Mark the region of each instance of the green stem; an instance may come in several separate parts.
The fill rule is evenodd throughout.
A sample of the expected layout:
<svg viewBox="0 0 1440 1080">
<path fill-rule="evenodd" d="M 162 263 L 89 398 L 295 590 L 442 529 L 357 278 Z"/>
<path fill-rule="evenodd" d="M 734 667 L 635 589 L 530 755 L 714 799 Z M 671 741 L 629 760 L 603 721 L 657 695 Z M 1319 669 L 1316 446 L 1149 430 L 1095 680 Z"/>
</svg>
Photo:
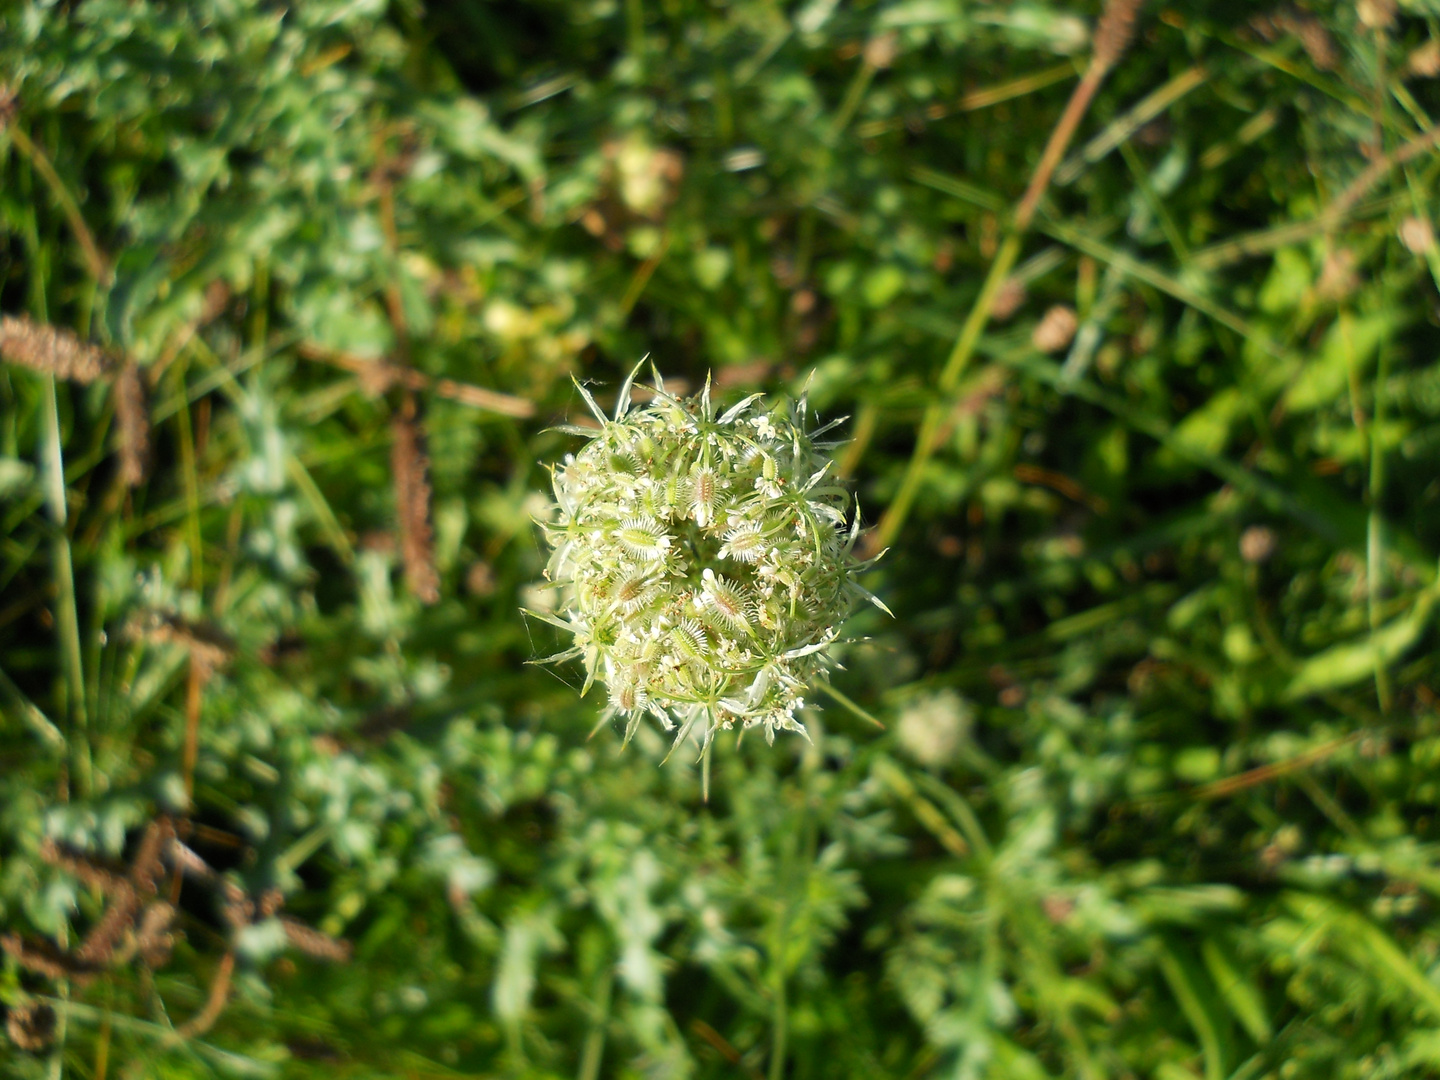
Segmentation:
<svg viewBox="0 0 1440 1080">
<path fill-rule="evenodd" d="M 637 64 L 643 63 L 645 49 L 643 0 L 626 0 L 625 6 L 627 27 L 628 49 Z"/>
<path fill-rule="evenodd" d="M 788 1016 L 786 954 L 786 946 L 791 908 L 789 898 L 794 894 L 797 854 L 795 833 L 789 833 L 781 837 L 781 855 L 776 884 L 777 901 L 770 941 L 771 977 L 773 985 L 774 1017 L 771 1054 L 768 1071 L 768 1080 L 783 1080 L 788 1049 Z"/>
<path fill-rule="evenodd" d="M 200 524 L 200 498 L 193 427 L 186 387 L 187 363 L 177 364 L 178 399 L 181 403 L 177 413 L 181 467 L 186 505 L 186 534 L 191 560 L 191 586 L 197 594 L 203 592 L 203 548 Z"/>
<path fill-rule="evenodd" d="M 599 991 L 595 1020 L 583 1044 L 580 1063 L 577 1073 L 577 1080 L 598 1080 L 602 1063 L 607 1021 L 609 1017 L 611 997 L 613 985 L 613 971 L 607 971 L 603 977 Z"/>
<path fill-rule="evenodd" d="M 935 449 L 936 437 L 941 427 L 950 396 L 958 385 L 990 316 L 995 299 L 1014 265 L 1020 251 L 1022 238 L 1020 231 L 1014 229 L 1006 238 L 990 267 L 987 277 L 941 373 L 935 398 L 925 411 L 915 447 L 900 489 L 878 526 L 874 541 L 874 548 L 881 549 L 893 544 L 917 494 L 925 468 Z"/>
<path fill-rule="evenodd" d="M 1384 572 L 1384 538 L 1381 502 L 1384 486 L 1384 451 L 1383 447 L 1384 387 L 1389 375 L 1389 351 L 1386 343 L 1382 341 L 1378 355 L 1373 395 L 1373 413 L 1370 424 L 1370 440 L 1369 511 L 1367 525 L 1367 614 L 1372 637 L 1382 623 L 1381 601 Z M 1374 649 L 1375 663 L 1374 677 L 1379 707 L 1382 714 L 1389 714 L 1393 698 L 1386 662 L 1379 649 Z"/>
<path fill-rule="evenodd" d="M 783 1080 L 787 1050 L 788 1032 L 788 1012 L 786 994 L 786 981 L 783 962 L 777 962 L 774 991 L 775 997 L 775 1013 L 772 1051 L 767 1080 Z"/>
<path fill-rule="evenodd" d="M 832 119 L 827 141 L 833 144 L 845 130 L 859 106 L 874 76 L 877 69 L 869 60 L 863 60 L 849 85 L 842 101 Z"/>
<path fill-rule="evenodd" d="M 81 646 L 75 593 L 72 554 L 67 529 L 66 493 L 56 385 L 53 375 L 44 374 L 42 394 L 43 428 L 41 453 L 47 506 L 54 528 L 52 543 L 53 574 L 57 591 L 56 614 L 66 697 L 65 712 L 69 722 L 72 765 L 77 793 L 84 799 L 93 789 Z"/>
<path fill-rule="evenodd" d="M 885 730 L 886 725 L 848 696 L 827 682 L 821 682 L 818 687 L 859 718 L 881 730 Z"/>
<path fill-rule="evenodd" d="M 51 722 L 39 708 L 30 701 L 2 668 L 0 668 L 0 694 L 39 738 L 58 753 L 64 753 L 67 745 L 65 737 L 58 727 Z"/>
</svg>

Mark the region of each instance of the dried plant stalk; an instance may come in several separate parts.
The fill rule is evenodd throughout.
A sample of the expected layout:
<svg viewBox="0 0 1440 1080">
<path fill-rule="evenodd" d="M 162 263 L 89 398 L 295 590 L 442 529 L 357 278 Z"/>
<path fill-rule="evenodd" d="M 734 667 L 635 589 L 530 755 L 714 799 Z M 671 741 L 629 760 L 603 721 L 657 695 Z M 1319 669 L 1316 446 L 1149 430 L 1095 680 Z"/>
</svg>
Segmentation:
<svg viewBox="0 0 1440 1080">
<path fill-rule="evenodd" d="M 168 856 L 176 871 L 183 875 L 209 882 L 214 876 L 214 872 L 204 860 L 185 844 L 176 838 L 172 838 L 168 846 Z"/>
<path fill-rule="evenodd" d="M 1013 215 L 1011 232 L 990 265 L 990 271 L 943 368 L 937 384 L 942 399 L 953 394 L 992 315 L 994 305 L 1019 254 L 1023 235 L 1029 230 L 1053 176 L 1099 88 L 1131 42 L 1142 0 L 1108 0 L 1094 36 L 1092 57 L 1051 134 Z M 925 466 L 937 446 L 937 436 L 944 423 L 944 404 L 933 401 L 925 412 L 912 456 L 900 489 L 870 538 L 865 550 L 876 551 L 893 543 L 910 510 Z"/>
<path fill-rule="evenodd" d="M 156 901 L 145 909 L 137 934 L 137 944 L 143 962 L 152 969 L 165 966 L 170 960 L 174 944 L 174 936 L 171 931 L 176 915 L 176 908 L 168 902 Z"/>
<path fill-rule="evenodd" d="M 428 478 L 429 461 L 424 449 L 424 437 L 413 396 L 407 392 L 401 407 L 392 419 L 392 465 L 400 543 L 407 586 L 413 595 L 427 605 L 439 600 L 439 579 L 434 563 L 430 512 L 431 490 Z"/>
<path fill-rule="evenodd" d="M 227 1002 L 236 955 L 232 952 L 227 952 L 222 959 L 210 986 L 205 1005 L 194 1017 L 176 1029 L 176 1034 L 182 1038 L 189 1038 L 202 1034 L 211 1028 L 224 1010 Z"/>
<path fill-rule="evenodd" d="M 25 938 L 18 934 L 0 935 L 0 949 L 12 956 L 20 966 L 34 973 L 53 980 L 69 978 L 84 981 L 94 974 L 94 968 L 85 964 L 46 941 Z"/>
<path fill-rule="evenodd" d="M 7 361 L 61 378 L 89 384 L 105 377 L 111 368 L 111 360 L 102 348 L 82 341 L 72 332 L 36 322 L 24 316 L 0 316 L 0 355 Z"/>
<path fill-rule="evenodd" d="M 75 961 L 89 968 L 98 968 L 111 962 L 115 957 L 116 948 L 125 936 L 134 928 L 140 907 L 140 900 L 132 886 L 126 881 L 122 890 L 113 895 L 105 913 L 71 955 Z"/>
<path fill-rule="evenodd" d="M 1016 230 L 1022 232 L 1028 229 L 1058 165 L 1100 86 L 1126 50 L 1134 36 L 1136 19 L 1142 0 L 1108 0 L 1095 33 L 1091 60 L 1081 81 L 1075 88 L 1060 119 L 1052 132 L 1029 184 L 1016 209 L 1014 223 Z"/>
<path fill-rule="evenodd" d="M 220 879 L 221 905 L 221 916 L 231 929 L 237 932 L 248 926 L 253 922 L 256 911 L 255 904 L 248 895 L 235 883 L 225 879 Z"/>
<path fill-rule="evenodd" d="M 132 362 L 126 362 L 117 372 L 114 385 L 115 410 L 119 434 L 120 475 L 123 483 L 130 488 L 137 487 L 143 480 L 148 466 L 150 454 L 150 422 L 145 387 L 137 366 Z"/>
<path fill-rule="evenodd" d="M 39 854 L 42 860 L 73 875 L 85 886 L 96 889 L 111 898 L 129 887 L 123 877 L 99 866 L 87 858 L 65 851 L 51 839 L 47 838 L 41 844 Z"/>
<path fill-rule="evenodd" d="M 302 343 L 298 350 L 302 358 L 328 364 L 354 373 L 369 396 L 379 396 L 398 383 L 413 391 L 428 391 L 472 407 L 522 419 L 534 416 L 536 412 L 535 404 L 527 399 L 446 378 L 432 380 L 424 373 L 387 362 L 336 351 L 311 343 Z"/>
<path fill-rule="evenodd" d="M 226 666 L 235 653 L 236 643 L 230 636 L 211 624 L 187 620 L 173 613 L 152 611 L 132 620 L 127 629 L 132 637 L 152 643 L 175 644 L 185 647 L 207 677 L 216 670 Z"/>
<path fill-rule="evenodd" d="M 281 918 L 281 922 L 290 945 L 299 951 L 314 958 L 334 962 L 344 962 L 350 960 L 353 950 L 350 942 L 338 939 L 290 918 Z"/>
<path fill-rule="evenodd" d="M 1114 66 L 1129 46 L 1134 36 L 1136 19 L 1143 0 L 1111 0 L 1104 10 L 1094 36 L 1092 63 L 1107 70 Z"/>
<path fill-rule="evenodd" d="M 1272 42 L 1284 36 L 1295 36 L 1317 70 L 1330 71 L 1338 69 L 1340 56 L 1336 43 L 1319 19 L 1297 8 L 1282 8 L 1270 13 L 1257 15 L 1250 20 L 1250 27 L 1265 41 Z"/>
<path fill-rule="evenodd" d="M 145 895 L 155 895 L 158 891 L 157 875 L 162 869 L 162 855 L 175 836 L 174 823 L 167 817 L 161 817 L 151 823 L 143 836 L 131 868 L 131 878 L 138 890 Z"/>
<path fill-rule="evenodd" d="M 6 1032 L 10 1039 L 19 1049 L 33 1053 L 41 1053 L 52 1045 L 57 1027 L 57 1016 L 52 1006 L 42 1002 L 29 1002 L 13 1006 L 9 1009 L 6 1021 Z"/>
</svg>

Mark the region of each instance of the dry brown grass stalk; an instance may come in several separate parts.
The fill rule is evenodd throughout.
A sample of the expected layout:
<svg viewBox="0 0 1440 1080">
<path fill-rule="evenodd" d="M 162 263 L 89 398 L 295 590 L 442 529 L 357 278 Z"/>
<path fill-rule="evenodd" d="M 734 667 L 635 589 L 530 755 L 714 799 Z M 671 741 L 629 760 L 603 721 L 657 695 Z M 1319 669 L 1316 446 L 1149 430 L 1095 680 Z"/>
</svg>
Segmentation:
<svg viewBox="0 0 1440 1080">
<path fill-rule="evenodd" d="M 1331 35 L 1316 16 L 1292 7 L 1285 7 L 1254 16 L 1249 25 L 1258 36 L 1267 42 L 1274 42 L 1283 37 L 1294 36 L 1319 71 L 1334 71 L 1339 65 L 1339 51 Z"/>
<path fill-rule="evenodd" d="M 1054 353 L 1063 350 L 1071 343 L 1078 329 L 1078 319 L 1075 310 L 1067 305 L 1053 305 L 1046 312 L 1032 333 L 1032 343 L 1039 352 Z"/>
<path fill-rule="evenodd" d="M 439 600 L 439 578 L 433 561 L 433 536 L 430 520 L 431 489 L 428 478 L 429 461 L 424 449 L 424 436 L 413 396 L 407 391 L 401 406 L 392 418 L 392 448 L 391 461 L 401 550 L 407 586 L 413 595 L 428 605 Z"/>
<path fill-rule="evenodd" d="M 110 902 L 103 915 L 72 954 L 74 960 L 88 968 L 98 968 L 115 961 L 117 948 L 133 929 L 141 906 L 140 900 L 132 886 L 126 881 L 122 888 L 110 897 Z"/>
<path fill-rule="evenodd" d="M 174 945 L 174 936 L 171 930 L 176 917 L 176 908 L 168 902 L 158 900 L 146 907 L 136 934 L 138 950 L 143 961 L 151 970 L 162 967 L 169 963 Z"/>
<path fill-rule="evenodd" d="M 0 316 L 0 355 L 7 361 L 64 379 L 88 384 L 106 377 L 112 368 L 112 359 L 99 347 L 82 341 L 71 331 L 39 323 L 26 316 Z"/>
<path fill-rule="evenodd" d="M 50 838 L 46 838 L 41 844 L 38 853 L 41 859 L 49 865 L 62 869 L 76 877 L 83 886 L 96 889 L 107 896 L 114 896 L 128 884 L 121 875 L 99 866 L 87 858 L 65 851 Z"/>
<path fill-rule="evenodd" d="M 27 1002 L 9 1007 L 6 1022 L 6 1033 L 18 1049 L 32 1053 L 40 1053 L 52 1046 L 57 1028 L 57 1016 L 52 1006 L 43 1002 Z"/>
<path fill-rule="evenodd" d="M 135 488 L 144 480 L 150 457 L 150 425 L 146 390 L 138 367 L 132 362 L 127 362 L 117 370 L 114 386 L 115 411 L 119 434 L 120 477 L 126 487 Z"/>
<path fill-rule="evenodd" d="M 1337 224 L 1344 220 L 1379 181 L 1392 170 L 1432 150 L 1440 141 L 1440 124 L 1436 124 L 1393 151 L 1377 159 L 1363 170 L 1319 216 L 1329 224 Z"/>
<path fill-rule="evenodd" d="M 176 1035 L 180 1038 L 191 1038 L 204 1033 L 212 1027 L 226 1007 L 235 963 L 235 953 L 227 952 L 223 957 L 211 982 L 206 1002 L 199 1012 L 188 1021 L 176 1029 Z"/>
<path fill-rule="evenodd" d="M 65 216 L 80 246 L 88 272 L 100 283 L 108 284 L 113 276 L 109 259 L 99 246 L 83 217 L 77 201 L 45 152 L 32 141 L 22 126 L 7 121 L 6 128 L 13 145 L 26 157 L 45 182 Z"/>
<path fill-rule="evenodd" d="M 23 968 L 31 972 L 53 980 L 70 978 L 83 981 L 93 976 L 95 970 L 49 942 L 25 937 L 15 933 L 0 935 L 0 949 L 7 953 Z"/>
<path fill-rule="evenodd" d="M 158 818 L 148 826 L 126 877 L 107 869 L 88 856 L 64 850 L 51 839 L 43 841 L 39 854 L 43 860 L 72 874 L 83 884 L 101 892 L 108 900 L 105 912 L 79 945 L 66 955 L 66 963 L 88 973 L 128 959 L 138 947 L 149 956 L 168 955 L 168 947 L 158 935 L 173 919 L 173 908 L 157 930 L 155 907 L 169 908 L 163 903 L 147 905 L 146 898 L 155 896 L 158 891 L 157 875 L 163 870 L 161 857 L 165 841 L 174 836 L 174 827 L 168 818 Z M 138 921 L 143 925 L 138 938 L 131 938 Z"/>
<path fill-rule="evenodd" d="M 165 966 L 172 959 L 178 910 L 174 903 L 158 897 L 167 866 L 174 885 L 187 876 L 207 883 L 218 895 L 221 919 L 236 934 L 259 919 L 271 919 L 284 905 L 284 894 L 271 887 L 252 897 L 239 883 L 219 875 L 178 837 L 175 823 L 163 816 L 148 824 L 126 877 L 104 868 L 83 854 L 66 851 L 49 839 L 42 844 L 40 857 L 102 892 L 108 900 L 105 912 L 78 947 L 66 951 L 50 941 L 0 933 L 0 952 L 8 954 L 25 970 L 48 979 L 82 985 L 104 970 L 126 962 L 136 956 L 151 970 Z M 213 1026 L 227 1006 L 235 963 L 233 948 L 222 956 L 200 1010 L 168 1037 L 176 1042 L 202 1034 Z M 351 959 L 352 945 L 289 917 L 279 919 L 289 947 L 313 958 L 336 963 Z M 43 1016 L 27 1014 L 22 1006 L 10 1010 L 6 1029 L 12 1041 L 23 1049 L 48 1045 Z"/>
<path fill-rule="evenodd" d="M 146 895 L 155 895 L 160 887 L 156 877 L 163 868 L 162 858 L 168 845 L 175 837 L 174 823 L 167 817 L 161 817 L 151 823 L 144 833 L 131 868 L 131 879 L 139 891 Z"/>
<path fill-rule="evenodd" d="M 352 372 L 359 378 L 365 391 L 375 397 L 397 384 L 418 392 L 428 391 L 469 406 L 521 419 L 533 417 L 536 412 L 535 404 L 526 399 L 446 378 L 432 380 L 423 373 L 379 359 L 372 359 L 329 349 L 313 343 L 304 343 L 298 349 L 300 357 Z"/>
<path fill-rule="evenodd" d="M 188 846 L 178 839 L 173 839 L 168 846 L 168 856 L 177 873 L 203 881 L 209 881 L 214 877 L 214 873 L 206 862 Z"/>
<path fill-rule="evenodd" d="M 334 962 L 347 962 L 351 957 L 353 949 L 351 942 L 340 940 L 288 917 L 280 920 L 289 944 L 298 951 L 313 958 Z"/>
<path fill-rule="evenodd" d="M 146 390 L 138 368 L 131 359 L 122 361 L 99 346 L 83 341 L 71 331 L 37 322 L 24 316 L 0 316 L 0 356 L 6 361 L 84 385 L 112 377 L 119 442 L 120 474 L 124 485 L 134 488 L 143 481 L 150 455 L 150 426 Z"/>
<path fill-rule="evenodd" d="M 255 903 L 236 883 L 223 879 L 219 879 L 219 889 L 221 897 L 220 913 L 223 920 L 235 931 L 239 931 L 252 924 L 255 914 Z"/>
<path fill-rule="evenodd" d="M 1127 49 L 1134 37 L 1136 20 L 1143 0 L 1111 0 L 1107 4 L 1095 31 L 1091 64 L 1108 70 L 1113 68 Z"/>
<path fill-rule="evenodd" d="M 993 313 L 993 307 L 1018 257 L 1023 236 L 1028 231 L 1057 168 L 1100 87 L 1133 38 L 1141 0 L 1108 0 L 1095 34 L 1091 60 L 1049 138 L 1026 189 L 1014 211 L 1011 231 L 992 262 L 988 275 L 936 383 L 940 398 L 948 398 L 955 390 Z M 926 409 L 902 486 L 874 531 L 868 534 L 863 549 L 870 554 L 893 543 L 912 506 L 925 465 L 938 445 L 937 436 L 945 424 L 946 407 L 943 401 L 933 401 Z"/>
<path fill-rule="evenodd" d="M 128 628 L 131 638 L 151 643 L 180 645 L 201 665 L 207 676 L 226 666 L 235 654 L 236 644 L 228 634 L 208 623 L 192 621 L 170 612 L 151 611 L 133 619 Z"/>
<path fill-rule="evenodd" d="M 1084 76 L 1073 92 L 1059 121 L 1053 130 L 1025 193 L 1017 206 L 1014 222 L 1017 231 L 1027 231 L 1053 175 L 1100 86 L 1126 50 L 1134 36 L 1136 19 L 1143 0 L 1108 0 L 1095 33 L 1092 56 Z"/>
</svg>

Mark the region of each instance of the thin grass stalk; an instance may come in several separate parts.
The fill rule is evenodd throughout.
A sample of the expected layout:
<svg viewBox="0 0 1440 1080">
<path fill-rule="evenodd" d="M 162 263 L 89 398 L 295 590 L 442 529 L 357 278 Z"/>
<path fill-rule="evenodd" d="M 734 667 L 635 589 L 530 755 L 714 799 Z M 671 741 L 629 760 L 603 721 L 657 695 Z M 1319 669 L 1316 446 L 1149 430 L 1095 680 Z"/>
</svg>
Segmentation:
<svg viewBox="0 0 1440 1080">
<path fill-rule="evenodd" d="M 1381 508 L 1385 480 L 1383 435 L 1384 411 L 1384 388 L 1389 376 L 1390 361 L 1388 343 L 1382 340 L 1378 353 L 1373 393 L 1373 401 L 1369 443 L 1368 509 L 1366 558 L 1367 618 L 1372 636 L 1378 632 L 1383 621 L 1381 607 L 1385 561 L 1384 523 Z M 1393 693 L 1386 660 L 1379 649 L 1373 650 L 1375 669 L 1374 677 L 1378 704 L 1382 715 L 1390 712 L 1393 701 Z"/>
<path fill-rule="evenodd" d="M 69 1032 L 68 1016 L 66 1009 L 57 1009 L 57 1026 L 55 1040 L 49 1056 L 47 1071 L 47 1080 L 62 1080 L 64 1073 L 64 1060 Z M 70 983 L 68 979 L 61 979 L 57 986 L 57 993 L 60 1000 L 68 1004 L 70 997 Z"/>
<path fill-rule="evenodd" d="M 1125 146 L 1133 135 L 1179 100 L 1206 82 L 1211 73 L 1201 65 L 1196 65 L 1182 72 L 1151 93 L 1111 123 L 1057 171 L 1054 182 L 1061 187 L 1076 181 L 1089 166 L 1101 160 L 1113 150 Z"/>
<path fill-rule="evenodd" d="M 642 0 L 626 0 L 625 7 L 628 51 L 637 64 L 642 63 L 645 54 L 644 9 Z"/>
<path fill-rule="evenodd" d="M 77 793 L 82 798 L 88 797 L 93 787 L 82 657 L 71 547 L 68 535 L 63 453 L 61 446 L 56 382 L 51 374 L 42 375 L 43 442 L 42 451 L 46 503 L 54 528 L 52 543 L 53 575 L 57 591 L 56 614 L 66 698 L 65 711 L 70 729 L 71 764 Z"/>
<path fill-rule="evenodd" d="M 139 369 L 132 361 L 128 361 L 116 372 L 113 389 L 115 412 L 119 435 L 120 479 L 125 486 L 133 489 L 143 482 L 150 455 L 150 425 L 144 382 Z"/>
<path fill-rule="evenodd" d="M 768 1070 L 768 1080 L 783 1080 L 788 1049 L 788 1016 L 787 983 L 785 967 L 785 945 L 788 928 L 789 904 L 788 898 L 781 901 L 781 909 L 777 915 L 772 935 L 771 948 L 774 1012 L 771 1053 Z M 785 887 L 792 884 L 790 870 L 790 852 L 787 847 L 785 863 Z"/>
<path fill-rule="evenodd" d="M 193 428 L 188 400 L 186 396 L 186 365 L 181 364 L 175 379 L 179 385 L 178 396 L 182 406 L 176 412 L 179 438 L 180 461 L 186 508 L 186 538 L 190 553 L 191 586 L 198 594 L 203 588 L 203 551 L 199 517 L 200 501 Z"/>
<path fill-rule="evenodd" d="M 770 1080 L 783 1080 L 787 1053 L 788 1031 L 788 1011 L 786 995 L 786 979 L 782 966 L 777 966 L 778 973 L 775 979 L 775 1016 L 771 1059 L 768 1076 Z"/>
<path fill-rule="evenodd" d="M 850 440 L 846 445 L 836 469 L 836 476 L 841 479 L 851 479 L 874 436 L 878 419 L 878 410 L 872 401 L 866 401 L 858 411 Z"/>
<path fill-rule="evenodd" d="M 580 1063 L 576 1075 L 577 1080 L 599 1080 L 606 1037 L 606 1026 L 609 1020 L 614 977 L 613 972 L 607 970 L 602 977 L 598 1002 L 593 1020 L 582 1047 Z"/>
<path fill-rule="evenodd" d="M 832 143 L 837 141 L 854 116 L 878 69 L 867 52 L 862 57 L 862 62 L 852 79 L 838 108 L 832 119 L 827 140 Z"/>
<path fill-rule="evenodd" d="M 434 561 L 431 509 L 432 493 L 429 481 L 429 460 L 425 448 L 424 433 L 414 395 L 406 389 L 400 409 L 392 416 L 392 446 L 391 463 L 399 538 L 406 583 L 410 592 L 424 603 L 433 604 L 439 601 L 439 576 Z"/>
<path fill-rule="evenodd" d="M 177 1038 L 176 1029 L 79 1002 L 70 1002 L 68 995 L 50 997 L 37 995 L 35 999 L 55 1007 L 58 1018 L 63 1021 L 72 1019 L 83 1025 L 99 1025 L 108 1019 L 114 1028 L 129 1034 L 153 1040 L 153 1044 L 161 1051 L 174 1049 L 183 1052 L 193 1059 L 204 1060 L 223 1069 L 229 1075 L 266 1078 L 276 1076 L 278 1071 L 275 1065 L 216 1047 L 197 1040 Z"/>
<path fill-rule="evenodd" d="M 1380 607 L 1385 575 L 1383 518 L 1381 514 L 1384 480 L 1383 426 L 1384 420 L 1384 391 L 1389 373 L 1388 340 L 1382 337 L 1377 353 L 1368 444 L 1366 551 L 1366 615 L 1371 636 L 1377 704 L 1382 715 L 1390 713 L 1393 697 L 1386 659 L 1373 642 L 1383 619 Z M 1394 164 L 1406 164 L 1398 157 L 1414 147 L 1431 146 L 1440 131 L 1440 125 L 1433 125 L 1419 138 L 1403 146 L 1392 155 L 1383 154 L 1388 95 L 1386 88 L 1386 34 L 1382 25 L 1375 25 L 1373 37 L 1376 72 L 1373 103 L 1372 165 L 1338 199 L 1350 208 L 1368 189 L 1368 183 L 1384 177 Z M 1379 286 L 1382 299 L 1389 299 L 1383 274 Z M 1359 380 L 1353 360 L 1350 366 L 1353 379 Z M 1357 415 L 1360 410 L 1358 399 L 1354 404 Z"/>
<path fill-rule="evenodd" d="M 995 301 L 1018 257 L 1022 236 L 1019 231 L 1011 231 L 991 265 L 979 295 L 958 337 L 939 379 L 937 399 L 928 405 L 923 416 L 915 448 L 898 492 L 882 518 L 871 545 L 877 549 L 888 547 L 893 543 L 909 512 L 930 457 L 936 448 L 937 438 L 946 410 L 945 399 L 955 388 L 989 319 Z"/>
<path fill-rule="evenodd" d="M 15 146 L 41 176 L 62 210 L 82 250 L 87 270 L 98 283 L 109 285 L 112 274 L 109 261 L 102 251 L 85 221 L 75 198 L 42 149 L 34 143 L 20 126 L 12 124 L 4 130 Z"/>
<path fill-rule="evenodd" d="M 94 1080 L 106 1080 L 108 1070 L 109 1054 L 112 1033 L 111 1012 L 107 1003 L 102 1019 L 96 1046 L 94 1062 L 92 1071 Z"/>
<path fill-rule="evenodd" d="M 1028 185 L 1015 209 L 1010 231 L 992 263 L 985 282 L 939 377 L 935 399 L 927 406 L 901 488 L 882 519 L 870 546 L 884 549 L 895 540 L 910 511 L 928 460 L 936 449 L 948 398 L 958 384 L 988 323 L 997 296 L 1017 258 L 1024 235 L 1028 231 L 1051 180 L 1101 84 L 1129 45 L 1141 0 L 1109 0 L 1097 31 L 1091 61 L 1049 138 Z"/>
<path fill-rule="evenodd" d="M 192 650 L 188 662 L 185 708 L 185 724 L 182 754 L 182 779 L 187 806 L 194 806 L 194 773 L 198 758 L 199 725 L 204 684 L 206 677 L 203 664 Z"/>
<path fill-rule="evenodd" d="M 1029 94 L 1075 77 L 1078 72 L 1077 66 L 1068 60 L 1039 71 L 966 93 L 952 106 L 932 105 L 923 115 L 926 120 L 940 120 L 952 114 L 979 110 Z M 857 126 L 856 133 L 862 138 L 871 138 L 906 126 L 907 120 L 902 118 L 868 121 Z"/>
</svg>

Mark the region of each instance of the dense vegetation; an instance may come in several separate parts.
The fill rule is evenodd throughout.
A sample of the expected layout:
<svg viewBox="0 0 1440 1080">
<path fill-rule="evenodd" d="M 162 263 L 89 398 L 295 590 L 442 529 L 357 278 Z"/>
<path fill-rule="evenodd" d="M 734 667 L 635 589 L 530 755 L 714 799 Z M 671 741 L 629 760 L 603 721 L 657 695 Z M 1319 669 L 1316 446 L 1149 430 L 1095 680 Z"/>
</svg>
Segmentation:
<svg viewBox="0 0 1440 1080">
<path fill-rule="evenodd" d="M 1440 595 L 1440 250 L 1433 237 L 1440 177 L 1440 6 L 1433 0 L 1187 3 L 1139 5 L 981 0 L 452 0 L 9 0 L 0 9 L 0 1007 L 0 1071 L 19 1077 L 540 1077 L 1368 1078 L 1440 1076 L 1440 725 L 1435 608 Z M 675 390 L 809 399 L 823 421 L 849 415 L 835 468 L 866 514 L 865 553 L 890 549 L 863 581 L 896 615 L 864 604 L 847 625 L 832 690 L 807 693 L 808 736 L 717 738 L 707 804 L 693 747 L 671 757 L 659 726 L 596 732 L 604 695 L 580 697 L 581 665 L 527 665 L 568 645 L 541 612 L 550 466 L 577 449 L 586 411 L 572 374 L 604 404 L 647 352 Z"/>
</svg>

